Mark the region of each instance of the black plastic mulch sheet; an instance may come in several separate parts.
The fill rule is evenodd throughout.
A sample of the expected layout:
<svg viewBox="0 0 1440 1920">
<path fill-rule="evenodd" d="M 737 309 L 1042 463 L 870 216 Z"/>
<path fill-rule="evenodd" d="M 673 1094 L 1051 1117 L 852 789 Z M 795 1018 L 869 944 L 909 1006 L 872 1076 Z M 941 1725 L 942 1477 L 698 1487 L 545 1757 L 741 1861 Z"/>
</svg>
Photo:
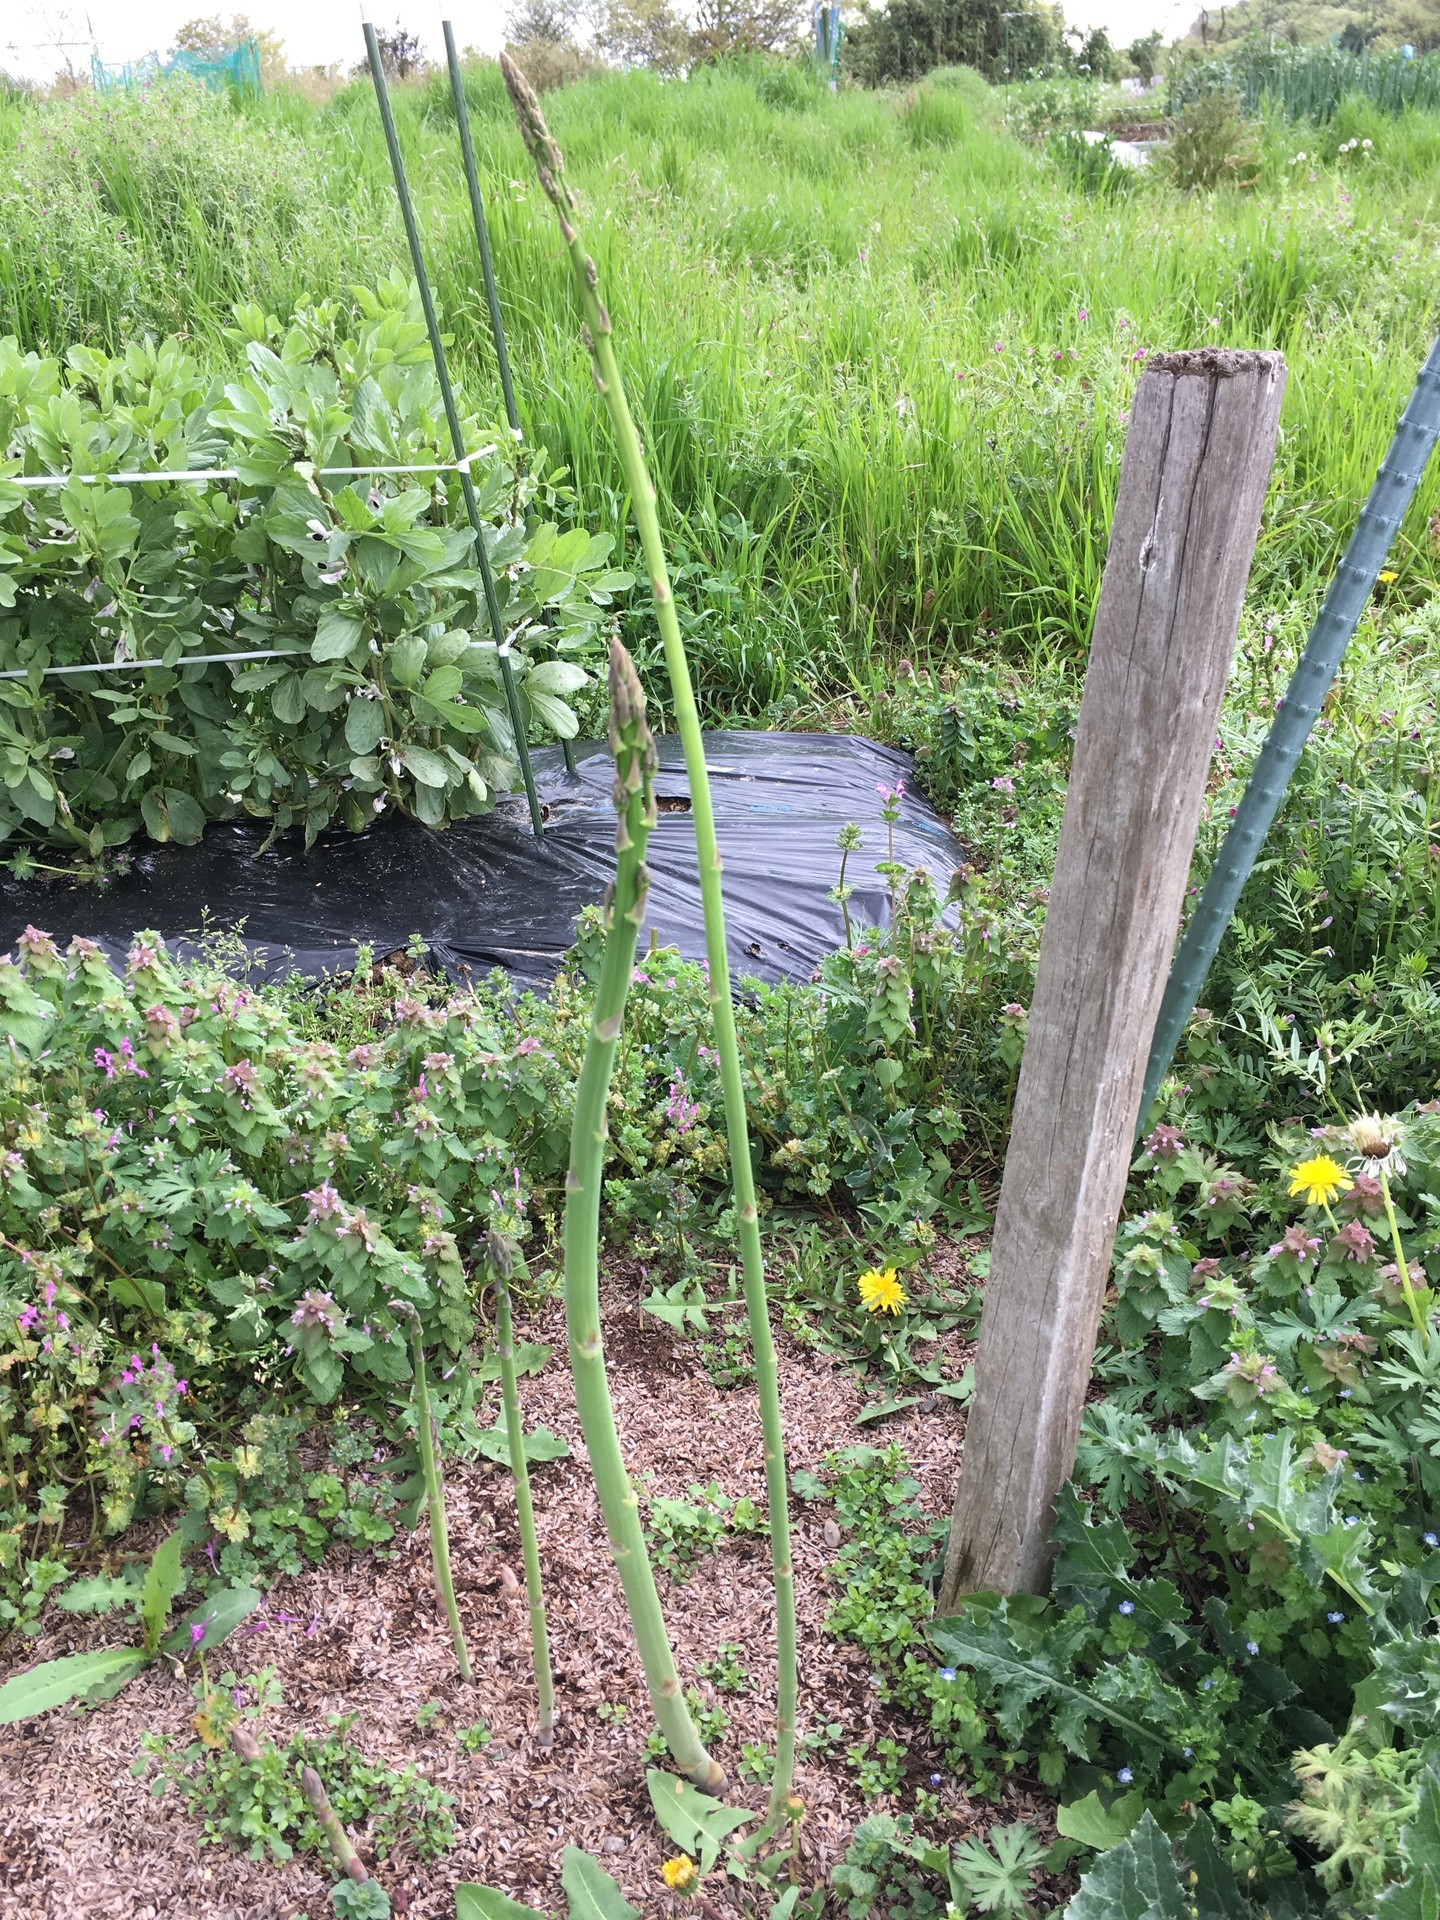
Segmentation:
<svg viewBox="0 0 1440 1920">
<path fill-rule="evenodd" d="M 360 835 L 329 832 L 306 851 L 297 832 L 259 852 L 267 833 L 263 823 L 214 823 L 192 848 L 136 843 L 130 870 L 103 889 L 0 877 L 0 950 L 10 949 L 28 922 L 66 943 L 76 933 L 99 940 L 113 956 L 124 953 L 135 930 L 154 929 L 182 954 L 200 931 L 206 909 L 214 928 L 239 931 L 265 974 L 345 972 L 361 942 L 383 956 L 421 936 L 433 961 L 454 976 L 503 967 L 522 985 L 544 987 L 557 971 L 582 908 L 600 900 L 614 868 L 613 764 L 604 746 L 584 745 L 571 777 L 557 747 L 534 754 L 537 785 L 548 816 L 543 841 L 533 838 L 523 798 L 436 832 L 397 816 Z M 767 982 L 807 977 L 822 957 L 844 942 L 841 909 L 827 898 L 839 875 L 838 833 L 850 821 L 861 829 L 863 846 L 848 859 L 852 925 L 878 925 L 888 920 L 888 885 L 875 864 L 891 857 L 880 790 L 910 783 L 909 757 L 858 737 L 727 731 L 706 736 L 733 972 Z M 649 843 L 649 917 L 639 943 L 675 946 L 685 958 L 703 958 L 704 935 L 694 838 L 680 739 L 658 740 L 660 817 Z M 931 871 L 942 891 L 962 851 L 938 815 L 919 797 L 906 791 L 894 830 L 893 858 Z"/>
</svg>

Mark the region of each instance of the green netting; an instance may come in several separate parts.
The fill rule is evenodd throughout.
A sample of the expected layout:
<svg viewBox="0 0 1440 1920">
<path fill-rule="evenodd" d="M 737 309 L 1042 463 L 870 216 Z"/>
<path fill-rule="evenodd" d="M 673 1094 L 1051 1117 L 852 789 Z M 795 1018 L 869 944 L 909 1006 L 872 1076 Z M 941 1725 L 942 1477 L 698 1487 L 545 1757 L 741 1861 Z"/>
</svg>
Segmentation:
<svg viewBox="0 0 1440 1920">
<path fill-rule="evenodd" d="M 260 93 L 261 73 L 258 46 L 248 39 L 228 53 L 210 59 L 185 51 L 177 51 L 166 61 L 153 52 L 136 61 L 109 67 L 96 56 L 92 57 L 92 77 L 97 91 L 144 86 L 176 76 L 200 79 L 211 91 L 231 87 L 238 91 Z"/>
</svg>

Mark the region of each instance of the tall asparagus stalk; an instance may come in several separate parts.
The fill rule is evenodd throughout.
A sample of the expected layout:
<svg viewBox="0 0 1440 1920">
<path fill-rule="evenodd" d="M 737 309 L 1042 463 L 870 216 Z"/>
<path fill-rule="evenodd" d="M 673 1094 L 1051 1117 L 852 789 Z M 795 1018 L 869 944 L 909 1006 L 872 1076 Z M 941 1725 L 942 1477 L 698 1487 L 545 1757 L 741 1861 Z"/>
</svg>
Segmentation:
<svg viewBox="0 0 1440 1920">
<path fill-rule="evenodd" d="M 770 1327 L 742 1078 L 730 986 L 718 848 L 700 723 L 674 603 L 656 509 L 656 496 L 628 405 L 614 349 L 610 317 L 598 292 L 598 273 L 575 225 L 576 202 L 562 180 L 563 158 L 546 125 L 537 99 L 517 65 L 501 52 L 504 77 L 541 184 L 556 209 L 573 268 L 584 318 L 583 337 L 592 357 L 595 382 L 611 418 L 649 571 L 688 775 L 705 923 L 710 995 L 723 1093 L 745 1292 L 760 1403 L 776 1600 L 777 1638 L 777 1752 L 767 1819 L 750 1846 L 758 1845 L 785 1820 L 793 1775 L 798 1684 L 795 1611 L 786 1475 L 776 1363 Z"/>
<path fill-rule="evenodd" d="M 577 1408 L 607 1532 L 635 1632 L 655 1716 L 678 1768 L 701 1788 L 714 1794 L 724 1787 L 725 1775 L 700 1742 L 680 1687 L 639 1516 L 638 1499 L 623 1460 L 606 1376 L 600 1322 L 598 1274 L 599 1212 L 608 1126 L 606 1112 L 615 1054 L 633 969 L 637 934 L 644 917 L 649 877 L 642 858 L 656 815 L 653 792 L 656 752 L 645 718 L 645 699 L 628 652 L 612 639 L 609 670 L 610 742 L 616 765 L 617 869 L 609 906 L 609 923 L 591 1029 L 577 1085 L 563 1226 L 567 1331 Z"/>
<path fill-rule="evenodd" d="M 419 1316 L 412 1311 L 411 1322 L 417 1432 L 430 1524 L 433 1567 L 448 1621 L 458 1670 L 462 1681 L 471 1681 L 472 1669 L 454 1590 L 449 1550 L 444 1488 L 436 1450 Z"/>
<path fill-rule="evenodd" d="M 496 1332 L 507 1438 L 511 1461 L 524 1568 L 538 1700 L 538 1722 L 541 1744 L 551 1744 L 554 1725 L 554 1690 L 542 1580 L 515 1365 L 513 1322 L 509 1284 L 513 1271 L 513 1252 L 504 1235 L 494 1230 L 486 1238 L 486 1256 L 496 1285 Z"/>
</svg>

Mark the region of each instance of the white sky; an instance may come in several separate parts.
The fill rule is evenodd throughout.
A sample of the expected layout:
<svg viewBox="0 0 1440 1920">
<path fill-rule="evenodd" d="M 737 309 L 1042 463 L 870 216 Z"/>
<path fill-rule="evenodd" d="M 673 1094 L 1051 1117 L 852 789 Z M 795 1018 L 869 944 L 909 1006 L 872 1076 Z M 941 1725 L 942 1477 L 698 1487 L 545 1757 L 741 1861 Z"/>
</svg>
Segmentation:
<svg viewBox="0 0 1440 1920">
<path fill-rule="evenodd" d="M 17 77 L 46 80 L 68 59 L 78 67 L 88 67 L 92 44 L 110 64 L 134 59 L 152 51 L 167 52 L 179 24 L 198 15 L 244 11 L 256 27 L 273 30 L 283 38 L 290 65 L 352 64 L 363 57 L 359 0 L 223 0 L 217 9 L 216 0 L 93 0 L 64 4 L 62 0 L 4 0 L 0 7 L 0 65 Z M 1198 9 L 1198 0 L 1067 0 L 1067 19 L 1082 26 L 1103 25 L 1121 46 L 1158 25 L 1170 39 L 1185 31 Z M 448 11 L 460 45 L 497 49 L 510 0 L 449 0 Z M 432 57 L 441 51 L 440 5 L 417 7 L 404 0 L 371 0 L 371 15 L 382 24 L 400 16 L 410 30 L 420 33 Z"/>
</svg>

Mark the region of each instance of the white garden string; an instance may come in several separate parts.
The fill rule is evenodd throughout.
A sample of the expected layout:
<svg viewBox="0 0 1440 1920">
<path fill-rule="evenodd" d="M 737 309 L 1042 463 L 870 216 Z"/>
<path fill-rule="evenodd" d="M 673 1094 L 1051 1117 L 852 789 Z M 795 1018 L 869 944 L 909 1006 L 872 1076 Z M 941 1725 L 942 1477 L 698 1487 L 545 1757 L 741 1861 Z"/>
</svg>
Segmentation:
<svg viewBox="0 0 1440 1920">
<path fill-rule="evenodd" d="M 0 476 L 0 484 L 28 488 L 64 487 L 72 481 L 82 484 L 139 484 L 151 482 L 203 483 L 224 480 L 240 480 L 245 476 L 237 469 L 204 469 L 198 470 L 149 471 L 85 474 L 74 473 L 27 476 Z M 305 463 L 293 463 L 291 469 L 305 477 L 367 477 L 377 475 L 401 475 L 455 472 L 467 474 L 473 461 L 487 457 L 496 450 L 492 446 L 476 450 L 456 462 L 315 468 Z"/>
</svg>

